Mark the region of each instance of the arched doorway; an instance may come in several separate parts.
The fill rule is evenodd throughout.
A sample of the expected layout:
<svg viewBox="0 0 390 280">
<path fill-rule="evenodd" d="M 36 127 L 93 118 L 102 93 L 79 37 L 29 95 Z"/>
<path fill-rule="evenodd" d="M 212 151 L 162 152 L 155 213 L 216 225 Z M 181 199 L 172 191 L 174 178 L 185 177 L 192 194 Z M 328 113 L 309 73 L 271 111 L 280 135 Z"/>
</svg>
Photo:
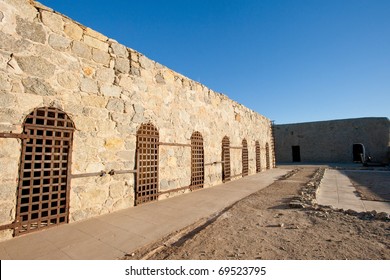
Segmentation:
<svg viewBox="0 0 390 280">
<path fill-rule="evenodd" d="M 261 168 L 260 151 L 260 146 L 259 141 L 257 141 L 255 142 L 256 156 L 256 171 L 257 173 L 261 172 Z"/>
<path fill-rule="evenodd" d="M 248 176 L 249 171 L 247 170 L 249 169 L 248 164 L 248 149 L 247 140 L 245 139 L 243 139 L 242 144 L 242 176 Z"/>
<path fill-rule="evenodd" d="M 222 141 L 222 163 L 223 161 L 222 168 L 223 166 L 222 178 L 223 182 L 230 181 L 231 177 L 230 157 L 230 141 L 228 137 L 226 136 L 225 136 Z"/>
<path fill-rule="evenodd" d="M 149 123 L 147 124 L 142 124 L 137 133 L 137 177 L 135 191 L 135 205 L 137 205 L 148 202 L 153 201 L 158 199 L 158 186 L 159 152 L 159 135 L 158 131 L 153 124 Z"/>
<path fill-rule="evenodd" d="M 27 116 L 23 125 L 25 130 L 22 132 L 28 136 L 26 141 L 23 141 L 20 166 L 17 196 L 16 219 L 15 235 L 18 235 L 60 224 L 68 222 L 69 210 L 69 197 L 71 165 L 71 155 L 74 125 L 72 121 L 66 113 L 56 108 L 48 107 L 45 107 L 36 109 Z"/>
<path fill-rule="evenodd" d="M 191 187 L 190 185 L 191 190 L 195 190 L 198 189 L 203 188 L 204 182 L 204 156 L 203 139 L 202 135 L 198 132 L 194 132 L 191 137 Z"/>
</svg>

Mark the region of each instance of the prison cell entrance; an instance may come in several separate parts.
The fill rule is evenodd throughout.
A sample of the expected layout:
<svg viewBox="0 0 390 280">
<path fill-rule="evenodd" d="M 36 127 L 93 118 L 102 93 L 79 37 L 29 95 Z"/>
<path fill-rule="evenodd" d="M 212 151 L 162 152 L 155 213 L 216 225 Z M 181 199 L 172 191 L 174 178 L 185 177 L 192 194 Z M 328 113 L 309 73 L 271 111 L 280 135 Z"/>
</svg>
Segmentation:
<svg viewBox="0 0 390 280">
<path fill-rule="evenodd" d="M 270 169 L 271 168 L 270 161 L 270 154 L 269 145 L 270 144 L 266 143 L 266 169 Z"/>
<path fill-rule="evenodd" d="M 230 141 L 228 137 L 226 136 L 225 136 L 222 141 L 222 163 L 223 161 L 222 168 L 223 168 L 222 177 L 223 182 L 230 181 L 231 177 L 230 157 Z"/>
<path fill-rule="evenodd" d="M 158 199 L 158 180 L 159 158 L 158 154 L 159 148 L 159 134 L 156 128 L 152 124 L 148 123 L 149 124 L 142 124 L 137 133 L 137 171 L 135 193 L 135 205 L 137 205 L 148 202 L 153 201 Z"/>
<path fill-rule="evenodd" d="M 360 143 L 355 143 L 357 144 L 353 144 L 353 161 L 356 162 L 364 162 L 366 157 L 365 153 L 365 149 L 364 145 Z"/>
<path fill-rule="evenodd" d="M 54 108 L 45 107 L 36 109 L 28 115 L 24 123 L 24 132 L 27 136 L 23 143 L 22 147 L 17 196 L 15 235 L 19 235 L 33 231 L 68 222 L 69 208 L 69 197 L 71 162 L 71 156 L 72 142 L 74 127 L 73 123 L 67 114 L 58 109 Z"/>
<path fill-rule="evenodd" d="M 248 176 L 249 171 L 247 170 L 249 169 L 248 165 L 248 148 L 246 139 L 243 139 L 242 144 L 242 176 Z"/>
<path fill-rule="evenodd" d="M 204 182 L 204 156 L 203 139 L 202 135 L 198 132 L 194 132 L 191 137 L 191 182 L 190 189 L 193 190 L 203 188 Z"/>
<path fill-rule="evenodd" d="M 257 173 L 261 172 L 260 154 L 260 146 L 259 141 L 256 141 L 255 145 L 256 153 L 256 171 Z"/>
<path fill-rule="evenodd" d="M 295 162 L 299 162 L 301 161 L 300 146 L 292 146 L 292 161 Z"/>
</svg>

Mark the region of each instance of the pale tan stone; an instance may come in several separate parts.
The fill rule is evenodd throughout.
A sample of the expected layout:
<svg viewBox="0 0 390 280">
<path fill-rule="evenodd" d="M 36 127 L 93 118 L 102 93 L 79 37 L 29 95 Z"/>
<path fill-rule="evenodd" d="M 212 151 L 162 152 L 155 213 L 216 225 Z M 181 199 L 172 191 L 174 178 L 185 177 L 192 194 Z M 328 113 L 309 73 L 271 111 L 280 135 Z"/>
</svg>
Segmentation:
<svg viewBox="0 0 390 280">
<path fill-rule="evenodd" d="M 124 143 L 123 139 L 119 138 L 108 138 L 110 139 L 106 139 L 105 142 L 104 146 L 106 149 L 113 150 L 119 150 L 124 148 Z"/>
<path fill-rule="evenodd" d="M 112 85 L 103 85 L 102 87 L 101 85 L 100 92 L 101 92 L 103 96 L 112 97 L 120 97 L 120 95 L 122 91 L 120 87 Z"/>
<path fill-rule="evenodd" d="M 108 43 L 102 41 L 93 37 L 84 34 L 83 38 L 83 42 L 87 45 L 94 48 L 101 50 L 108 53 L 108 49 L 109 47 Z"/>
<path fill-rule="evenodd" d="M 105 108 L 107 103 L 107 99 L 105 97 L 93 95 L 89 95 L 87 96 L 83 96 L 81 97 L 83 102 L 86 106 L 90 106 L 100 108 Z"/>
<path fill-rule="evenodd" d="M 68 20 L 65 24 L 64 29 L 65 34 L 67 34 L 70 38 L 74 40 L 81 41 L 83 34 L 83 29 L 77 24 L 73 22 L 69 21 Z"/>
<path fill-rule="evenodd" d="M 80 85 L 80 79 L 78 74 L 71 72 L 62 72 L 57 75 L 57 80 L 59 84 L 60 85 L 65 88 L 68 89 L 74 90 L 78 88 Z"/>
<path fill-rule="evenodd" d="M 108 40 L 108 39 L 109 38 L 104 35 L 88 27 L 87 27 L 84 32 L 84 34 L 92 37 L 104 42 Z"/>
<path fill-rule="evenodd" d="M 41 18 L 44 25 L 50 28 L 53 32 L 62 34 L 64 27 L 63 17 L 60 15 L 50 11 L 41 11 Z"/>
</svg>

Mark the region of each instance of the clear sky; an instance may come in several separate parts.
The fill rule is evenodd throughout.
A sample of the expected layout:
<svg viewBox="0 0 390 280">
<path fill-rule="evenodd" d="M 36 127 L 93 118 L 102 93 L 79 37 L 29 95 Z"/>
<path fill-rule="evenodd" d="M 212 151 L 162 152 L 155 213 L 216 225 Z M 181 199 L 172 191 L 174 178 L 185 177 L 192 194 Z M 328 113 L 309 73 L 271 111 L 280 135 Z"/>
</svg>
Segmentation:
<svg viewBox="0 0 390 280">
<path fill-rule="evenodd" d="M 101 33 L 192 79 L 202 83 L 215 91 L 219 92 L 273 120 L 278 124 L 361 117 L 390 117 L 390 0 L 194 0 L 122 0 L 100 1 L 40 0 L 40 2 Z"/>
</svg>

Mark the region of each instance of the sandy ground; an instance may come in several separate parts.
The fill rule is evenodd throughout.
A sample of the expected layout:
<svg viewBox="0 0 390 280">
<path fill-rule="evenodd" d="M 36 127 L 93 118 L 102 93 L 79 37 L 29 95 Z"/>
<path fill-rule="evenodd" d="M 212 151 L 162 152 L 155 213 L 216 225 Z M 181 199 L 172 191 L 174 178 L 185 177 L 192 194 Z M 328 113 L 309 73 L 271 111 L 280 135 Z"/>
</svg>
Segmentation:
<svg viewBox="0 0 390 280">
<path fill-rule="evenodd" d="M 318 169 L 314 167 L 305 167 L 299 169 L 290 177 L 277 181 L 266 188 L 243 199 L 227 209 L 206 220 L 200 221 L 179 232 L 174 233 L 159 241 L 134 252 L 130 252 L 123 258 L 128 259 L 261 259 L 281 260 L 285 259 L 304 260 L 308 259 L 317 260 L 325 259 L 329 260 L 360 259 L 390 259 L 390 221 L 367 219 L 332 210 L 307 208 L 301 209 L 292 208 L 288 205 L 299 196 L 301 190 L 313 177 Z"/>
</svg>

